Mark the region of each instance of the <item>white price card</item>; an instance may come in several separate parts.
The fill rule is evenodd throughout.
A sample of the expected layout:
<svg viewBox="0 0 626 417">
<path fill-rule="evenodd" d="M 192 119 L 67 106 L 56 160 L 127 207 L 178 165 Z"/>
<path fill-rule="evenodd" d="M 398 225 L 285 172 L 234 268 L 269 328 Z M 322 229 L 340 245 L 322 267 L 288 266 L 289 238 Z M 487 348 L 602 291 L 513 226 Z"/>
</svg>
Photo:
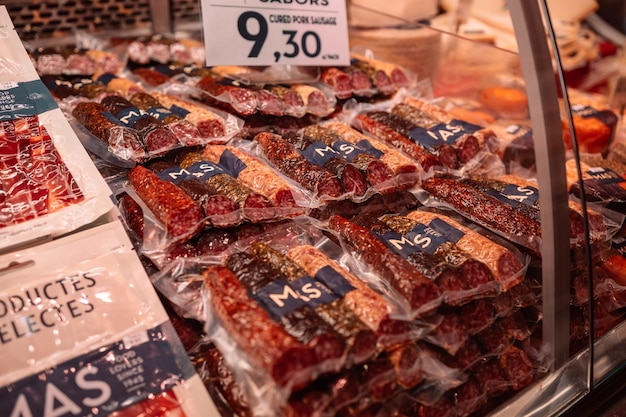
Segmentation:
<svg viewBox="0 0 626 417">
<path fill-rule="evenodd" d="M 345 0 L 202 0 L 201 5 L 207 66 L 230 65 L 266 66 L 273 65 L 324 66 L 344 66 L 350 63 L 346 8 Z"/>
</svg>

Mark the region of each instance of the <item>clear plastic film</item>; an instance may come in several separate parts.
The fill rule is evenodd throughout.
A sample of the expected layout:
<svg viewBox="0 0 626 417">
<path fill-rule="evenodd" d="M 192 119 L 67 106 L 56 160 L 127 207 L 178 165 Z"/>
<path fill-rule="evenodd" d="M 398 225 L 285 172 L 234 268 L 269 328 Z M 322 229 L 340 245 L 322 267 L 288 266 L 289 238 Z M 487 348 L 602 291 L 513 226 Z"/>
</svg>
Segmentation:
<svg viewBox="0 0 626 417">
<path fill-rule="evenodd" d="M 431 355 L 425 355 L 415 342 L 423 338 L 429 329 L 418 324 L 393 318 L 394 305 L 349 270 L 343 263 L 341 248 L 319 235 L 311 225 L 301 224 L 300 228 L 290 225 L 287 239 L 284 232 L 263 236 L 233 245 L 218 255 L 177 260 L 152 277 L 154 284 L 186 316 L 204 321 L 207 334 L 220 352 L 233 377 L 245 394 L 246 404 L 255 414 L 264 416 L 303 415 L 320 412 L 331 415 L 344 407 L 367 398 L 384 401 L 399 391 L 444 379 L 453 386 L 463 379 L 461 372 L 450 369 L 445 373 L 446 367 Z M 320 399 L 319 407 L 312 409 L 307 405 L 314 398 Z M 299 325 L 320 321 L 317 325 L 298 330 Z"/>
<path fill-rule="evenodd" d="M 2 74 L 3 108 L 4 118 L 2 124 L 2 156 L 3 164 L 1 177 L 3 193 L 0 227 L 0 247 L 7 249 L 39 239 L 55 237 L 74 230 L 97 219 L 111 209 L 110 191 L 81 145 L 72 129 L 37 74 L 29 57 L 15 31 L 9 30 L 1 43 L 3 65 L 6 69 Z M 1 17 L 7 28 L 12 26 L 7 14 L 3 13 Z"/>
<path fill-rule="evenodd" d="M 185 416 L 199 415 L 200 407 L 214 407 L 190 364 L 189 359 L 120 223 L 112 222 L 26 250 L 0 257 L 2 268 L 2 287 L 0 294 L 3 364 L 0 394 L 3 415 L 21 414 L 32 415 L 65 409 L 84 414 L 95 412 L 116 415 L 137 415 L 138 409 L 150 415 L 162 415 L 163 411 L 177 412 Z M 50 398 L 56 398 L 54 405 L 48 402 Z"/>
</svg>

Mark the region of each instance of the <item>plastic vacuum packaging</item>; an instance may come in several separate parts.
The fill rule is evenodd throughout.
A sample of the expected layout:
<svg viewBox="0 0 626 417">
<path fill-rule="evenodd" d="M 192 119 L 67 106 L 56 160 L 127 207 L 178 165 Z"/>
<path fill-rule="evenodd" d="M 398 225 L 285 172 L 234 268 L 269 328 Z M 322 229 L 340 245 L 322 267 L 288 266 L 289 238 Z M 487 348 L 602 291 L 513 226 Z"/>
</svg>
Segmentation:
<svg viewBox="0 0 626 417">
<path fill-rule="evenodd" d="M 439 171 L 453 172 L 457 175 L 474 175 L 497 176 L 505 173 L 505 168 L 495 150 L 498 140 L 491 130 L 456 118 L 436 105 L 421 98 L 416 98 L 413 92 L 403 90 L 387 100 L 374 103 L 365 103 L 347 102 L 344 106 L 344 115 L 345 123 L 349 124 L 366 135 L 375 138 L 400 151 L 418 163 L 424 172 Z"/>
<path fill-rule="evenodd" d="M 151 277 L 156 287 L 188 317 L 203 320 L 207 335 L 221 353 L 226 366 L 244 394 L 246 408 L 257 416 L 288 416 L 335 415 L 343 408 L 366 398 L 382 403 L 400 391 L 426 384 L 459 385 L 464 379 L 462 373 L 447 367 L 431 354 L 426 355 L 416 343 L 429 329 L 413 323 L 393 318 L 395 306 L 333 258 L 341 248 L 311 231 L 295 227 L 286 238 L 284 233 L 276 233 L 273 239 L 259 235 L 254 240 L 231 246 L 228 251 L 217 255 L 175 260 L 163 270 Z M 240 409 L 242 404 L 232 404 L 232 409 Z"/>
<path fill-rule="evenodd" d="M 441 175 L 428 178 L 419 185 L 427 193 L 422 201 L 425 205 L 451 208 L 470 220 L 483 226 L 522 248 L 533 256 L 540 258 L 541 226 L 538 205 L 533 203 L 533 199 L 538 201 L 538 192 L 520 187 L 513 178 L 503 181 L 469 177 L 456 178 L 451 176 Z M 619 226 L 612 217 L 603 215 L 597 210 L 588 210 L 590 222 L 590 232 L 592 243 L 608 242 Z M 583 222 L 580 206 L 574 203 L 570 203 L 569 215 L 570 233 L 570 245 L 573 249 L 582 245 L 584 238 Z M 528 198 L 528 192 L 533 194 L 533 198 Z"/>
<path fill-rule="evenodd" d="M 121 224 L 115 221 L 22 251 L 0 256 L 2 279 L 0 287 L 0 350 L 3 356 L 0 381 L 0 410 L 3 415 L 52 415 L 56 414 L 128 416 L 219 416 L 218 412 L 194 369 Z"/>
<path fill-rule="evenodd" d="M 1 140 L 0 155 L 0 250 L 4 251 L 42 239 L 48 239 L 70 232 L 95 220 L 109 211 L 112 207 L 109 189 L 90 159 L 54 100 L 38 76 L 26 51 L 14 30 L 9 30 L 0 43 L 1 60 L 5 69 L 1 74 L 4 116 L 0 129 Z M 4 7 L 0 15 L 0 20 L 5 27 L 13 27 Z"/>
<path fill-rule="evenodd" d="M 78 134 L 84 147 L 101 158 L 125 166 L 155 158 L 181 147 L 202 145 L 210 143 L 225 143 L 241 130 L 243 121 L 226 112 L 211 108 L 178 95 L 176 90 L 168 85 L 149 90 L 127 74 L 98 73 L 89 78 L 76 78 L 62 79 L 46 76 L 46 84 Z"/>
</svg>

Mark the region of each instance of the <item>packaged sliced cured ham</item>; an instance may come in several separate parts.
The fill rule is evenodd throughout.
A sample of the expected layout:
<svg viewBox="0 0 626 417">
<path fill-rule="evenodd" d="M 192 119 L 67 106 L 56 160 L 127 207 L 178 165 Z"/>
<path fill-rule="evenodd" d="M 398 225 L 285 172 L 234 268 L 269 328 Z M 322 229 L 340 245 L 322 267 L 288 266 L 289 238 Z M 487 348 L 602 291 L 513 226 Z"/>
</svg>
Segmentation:
<svg viewBox="0 0 626 417">
<path fill-rule="evenodd" d="M 3 121 L 0 125 L 1 144 L 0 153 L 0 251 L 4 252 L 39 241 L 47 240 L 75 230 L 99 218 L 111 210 L 110 190 L 82 146 L 53 98 L 37 74 L 27 53 L 15 31 L 9 30 L 0 43 L 1 61 L 5 69 L 0 76 L 4 101 Z M 0 19 L 7 28 L 13 27 L 7 12 L 3 7 L 0 11 Z"/>
<path fill-rule="evenodd" d="M 34 247 L 0 257 L 3 277 L 0 292 L 2 339 L 1 350 L 4 358 L 0 383 L 0 408 L 3 415 L 92 414 L 119 416 L 156 416 L 173 415 L 190 417 L 203 415 L 218 416 L 218 412 L 192 365 L 121 224 L 115 221 Z"/>
</svg>

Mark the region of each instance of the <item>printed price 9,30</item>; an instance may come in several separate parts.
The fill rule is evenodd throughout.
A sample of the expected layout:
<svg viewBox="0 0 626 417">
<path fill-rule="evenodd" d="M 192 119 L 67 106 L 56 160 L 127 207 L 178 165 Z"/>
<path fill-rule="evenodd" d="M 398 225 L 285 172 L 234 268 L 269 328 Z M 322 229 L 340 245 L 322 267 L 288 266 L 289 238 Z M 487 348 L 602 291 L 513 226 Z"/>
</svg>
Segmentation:
<svg viewBox="0 0 626 417">
<path fill-rule="evenodd" d="M 269 29 L 268 23 L 264 16 L 257 12 L 253 11 L 246 11 L 239 16 L 237 22 L 238 32 L 243 39 L 253 42 L 252 47 L 248 55 L 249 59 L 259 57 L 264 44 L 267 38 Z M 274 51 L 274 62 L 277 63 L 281 57 L 290 58 L 296 58 L 301 53 L 310 58 L 318 57 L 321 52 L 321 38 L 315 31 L 305 31 L 301 35 L 295 30 L 283 30 L 282 34 L 286 37 L 285 44 L 288 48 L 284 52 Z"/>
</svg>

